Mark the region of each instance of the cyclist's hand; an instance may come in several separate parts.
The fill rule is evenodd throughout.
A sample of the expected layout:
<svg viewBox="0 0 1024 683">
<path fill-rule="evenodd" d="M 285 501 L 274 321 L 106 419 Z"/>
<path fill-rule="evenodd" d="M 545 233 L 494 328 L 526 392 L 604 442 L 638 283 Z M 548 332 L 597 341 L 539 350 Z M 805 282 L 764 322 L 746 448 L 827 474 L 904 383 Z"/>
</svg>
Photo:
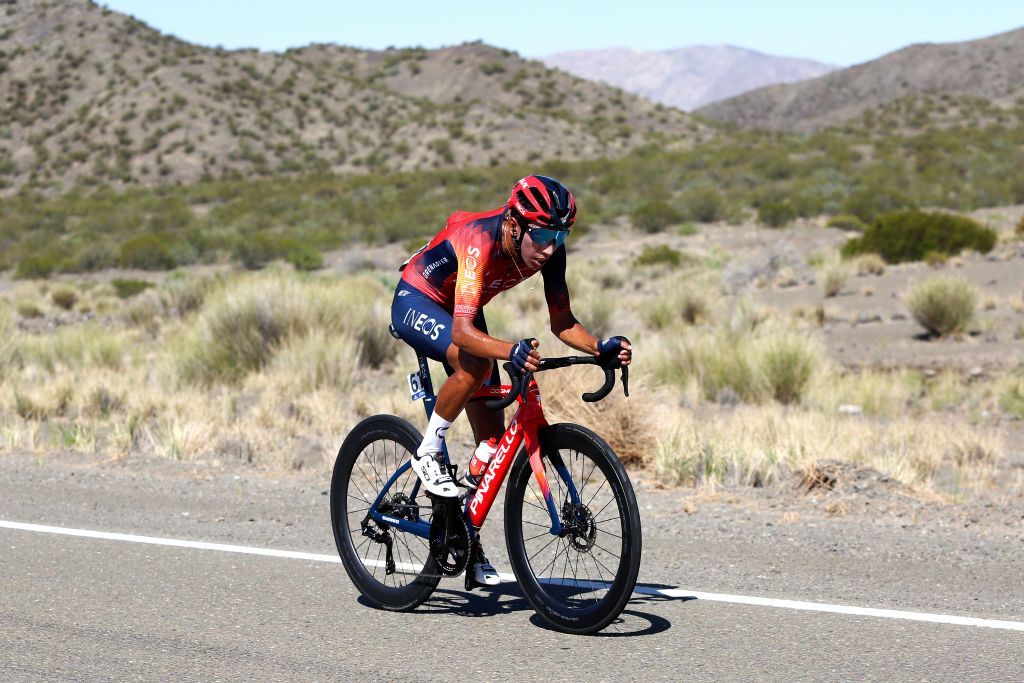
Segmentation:
<svg viewBox="0 0 1024 683">
<path fill-rule="evenodd" d="M 539 341 L 533 338 L 521 340 L 512 346 L 509 355 L 509 360 L 517 371 L 521 374 L 528 372 L 533 372 L 538 369 L 541 358 L 540 354 L 535 350 L 539 345 Z"/>
<path fill-rule="evenodd" d="M 632 347 L 628 339 L 622 336 L 613 336 L 598 342 L 598 348 L 599 356 L 602 361 L 608 361 L 617 356 L 621 365 L 625 366 L 631 364 L 632 354 Z"/>
</svg>

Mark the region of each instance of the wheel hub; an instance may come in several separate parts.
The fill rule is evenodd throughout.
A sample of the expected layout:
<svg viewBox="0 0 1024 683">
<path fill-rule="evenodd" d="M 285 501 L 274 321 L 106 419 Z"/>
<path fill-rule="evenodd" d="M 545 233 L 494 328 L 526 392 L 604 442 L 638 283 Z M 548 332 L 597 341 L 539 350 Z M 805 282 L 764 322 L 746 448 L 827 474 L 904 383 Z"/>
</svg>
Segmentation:
<svg viewBox="0 0 1024 683">
<path fill-rule="evenodd" d="M 567 501 L 563 504 L 562 515 L 562 524 L 573 548 L 580 552 L 589 552 L 595 544 L 596 536 L 596 524 L 590 509 L 584 504 L 575 504 Z"/>
</svg>

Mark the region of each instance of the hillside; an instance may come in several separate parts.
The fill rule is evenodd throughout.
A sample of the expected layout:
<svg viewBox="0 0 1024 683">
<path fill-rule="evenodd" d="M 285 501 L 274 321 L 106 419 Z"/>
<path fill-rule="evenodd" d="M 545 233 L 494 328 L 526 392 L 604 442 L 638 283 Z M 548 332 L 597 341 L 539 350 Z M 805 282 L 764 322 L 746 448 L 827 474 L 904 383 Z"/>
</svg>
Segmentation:
<svg viewBox="0 0 1024 683">
<path fill-rule="evenodd" d="M 1024 93 L 1024 28 L 983 39 L 959 43 L 914 45 L 886 55 L 881 58 L 796 84 L 770 86 L 701 108 L 696 112 L 712 119 L 734 123 L 742 127 L 757 127 L 803 133 L 816 131 L 848 121 L 866 112 L 909 96 L 943 94 L 977 97 L 1005 104 Z"/>
<path fill-rule="evenodd" d="M 160 33 L 137 20 L 83 0 L 19 0 L 0 8 L 0 191 L 8 195 L 26 184 L 48 191 L 62 191 L 78 185 L 158 185 L 210 178 L 326 171 L 341 173 L 454 167 L 559 158 L 581 159 L 619 155 L 644 144 L 683 148 L 711 132 L 685 114 L 603 85 L 589 83 L 503 50 L 476 43 L 430 51 L 422 49 L 361 50 L 333 45 L 314 45 L 280 54 L 199 47 Z"/>
<path fill-rule="evenodd" d="M 717 45 L 713 46 L 695 46 L 663 51 L 647 51 L 619 48 L 558 52 L 542 59 L 547 65 L 587 79 L 604 82 L 663 104 L 690 111 L 707 104 L 770 84 L 797 82 L 825 74 L 838 67 L 810 60 L 775 56 L 733 46 Z"/>
</svg>

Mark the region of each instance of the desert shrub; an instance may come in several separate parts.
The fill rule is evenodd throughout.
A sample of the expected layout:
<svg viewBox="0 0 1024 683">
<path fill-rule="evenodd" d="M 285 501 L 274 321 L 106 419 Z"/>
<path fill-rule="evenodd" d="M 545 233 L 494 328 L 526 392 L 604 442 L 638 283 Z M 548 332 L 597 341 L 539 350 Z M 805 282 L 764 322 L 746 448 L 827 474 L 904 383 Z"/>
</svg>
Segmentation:
<svg viewBox="0 0 1024 683">
<path fill-rule="evenodd" d="M 188 328 L 172 350 L 173 362 L 179 377 L 186 382 L 207 386 L 218 382 L 237 383 L 249 373 L 263 369 L 284 346 L 296 339 L 320 332 L 329 336 L 345 333 L 352 336 L 358 344 L 360 356 L 352 361 L 377 367 L 394 355 L 396 345 L 388 332 L 386 304 L 387 294 L 382 284 L 368 278 L 348 278 L 336 281 L 306 281 L 289 274 L 273 274 L 248 277 L 214 292 L 194 323 Z"/>
<path fill-rule="evenodd" d="M 839 259 L 827 261 L 822 267 L 820 275 L 823 288 L 824 296 L 828 298 L 834 297 L 840 293 L 847 282 L 850 271 L 848 265 Z"/>
<path fill-rule="evenodd" d="M 29 319 L 41 317 L 45 314 L 35 303 L 27 301 L 17 303 L 16 308 L 17 313 L 23 318 Z"/>
<path fill-rule="evenodd" d="M 649 233 L 659 232 L 669 226 L 679 223 L 682 219 L 678 211 L 670 205 L 661 201 L 652 201 L 638 206 L 629 216 L 634 227 Z"/>
<path fill-rule="evenodd" d="M 1018 239 L 1024 239 L 1024 215 L 1022 215 L 1016 226 L 1015 230 L 1015 234 Z"/>
<path fill-rule="evenodd" d="M 725 203 L 720 193 L 715 188 L 705 186 L 691 189 L 683 193 L 681 200 L 684 208 L 685 217 L 689 220 L 693 220 L 703 223 L 709 223 L 720 219 L 724 213 Z"/>
<path fill-rule="evenodd" d="M 286 254 L 286 260 L 294 266 L 297 270 L 304 271 L 311 271 L 319 269 L 323 267 L 324 261 L 322 253 L 316 249 L 306 244 L 298 244 L 291 247 Z"/>
<path fill-rule="evenodd" d="M 53 253 L 43 253 L 27 256 L 19 261 L 15 270 L 14 277 L 17 279 L 44 279 L 48 277 L 56 270 L 58 263 L 58 258 Z"/>
<path fill-rule="evenodd" d="M 907 295 L 907 304 L 915 320 L 934 335 L 943 336 L 965 332 L 973 319 L 978 298 L 977 292 L 973 285 L 964 278 L 939 276 L 922 281 L 913 287 Z"/>
<path fill-rule="evenodd" d="M 792 404 L 799 403 L 807 388 L 813 373 L 820 363 L 822 355 L 818 344 L 815 339 L 806 335 L 789 332 L 776 332 L 759 341 L 756 356 L 756 368 L 768 395 L 778 402 L 784 404 Z"/>
<path fill-rule="evenodd" d="M 114 288 L 117 295 L 120 299 L 128 299 L 140 293 L 150 287 L 154 286 L 153 283 L 136 279 L 124 278 L 116 278 L 111 281 L 111 284 Z"/>
<path fill-rule="evenodd" d="M 789 223 L 797 217 L 797 211 L 788 200 L 767 202 L 758 208 L 758 221 L 763 224 L 772 227 L 783 227 Z"/>
<path fill-rule="evenodd" d="M 122 244 L 119 251 L 120 264 L 126 268 L 136 268 L 144 270 L 168 270 L 175 267 L 174 246 L 169 238 L 163 235 L 151 234 L 131 238 Z"/>
<path fill-rule="evenodd" d="M 916 210 L 902 210 L 888 213 L 878 217 L 865 231 L 862 236 L 848 241 L 842 248 L 842 254 L 847 257 L 869 252 L 879 254 L 889 263 L 896 263 L 922 260 L 927 253 L 932 252 L 953 255 L 970 248 L 985 254 L 996 245 L 997 232 L 981 225 L 972 219 L 947 213 L 929 213 Z"/>
<path fill-rule="evenodd" d="M 1019 373 L 1015 376 L 1010 376 L 1003 379 L 998 386 L 997 391 L 1000 408 L 1008 414 L 1017 418 L 1024 418 L 1024 374 Z"/>
<path fill-rule="evenodd" d="M 645 246 L 641 252 L 634 260 L 634 265 L 642 266 L 666 264 L 672 266 L 679 266 L 683 259 L 683 256 L 681 252 L 667 245 L 658 245 L 656 246 Z"/>
<path fill-rule="evenodd" d="M 58 366 L 73 367 L 97 367 L 116 369 L 120 367 L 123 354 L 123 340 L 114 332 L 105 330 L 99 325 L 90 324 L 80 327 L 69 327 L 61 328 L 55 334 L 28 338 L 20 345 L 19 352 L 22 362 L 26 365 L 34 365 L 52 373 Z"/>
<path fill-rule="evenodd" d="M 54 290 L 51 294 L 51 301 L 57 306 L 65 310 L 70 310 L 77 302 L 79 297 L 73 289 L 66 287 L 61 287 Z"/>
<path fill-rule="evenodd" d="M 937 268 L 946 264 L 949 259 L 948 255 L 944 253 L 934 251 L 930 251 L 925 254 L 923 261 L 930 267 Z"/>
<path fill-rule="evenodd" d="M 660 330 L 680 322 L 693 325 L 708 321 L 711 317 L 711 304 L 708 292 L 701 288 L 680 284 L 666 289 L 663 293 L 641 309 L 641 314 L 646 324 L 654 330 Z"/>
<path fill-rule="evenodd" d="M 827 222 L 827 226 L 844 230 L 862 232 L 866 229 L 866 226 L 860 218 L 851 214 L 838 214 L 830 218 Z"/>
<path fill-rule="evenodd" d="M 866 253 L 858 256 L 854 259 L 853 264 L 858 276 L 873 275 L 880 275 L 884 273 L 886 263 L 883 258 L 877 254 L 871 253 Z"/>
<path fill-rule="evenodd" d="M 858 190 L 848 196 L 842 207 L 843 213 L 852 214 L 865 223 L 870 223 L 878 216 L 885 213 L 903 209 L 912 209 L 916 205 L 908 196 L 899 191 L 884 186 L 880 187 L 869 187 Z"/>
</svg>

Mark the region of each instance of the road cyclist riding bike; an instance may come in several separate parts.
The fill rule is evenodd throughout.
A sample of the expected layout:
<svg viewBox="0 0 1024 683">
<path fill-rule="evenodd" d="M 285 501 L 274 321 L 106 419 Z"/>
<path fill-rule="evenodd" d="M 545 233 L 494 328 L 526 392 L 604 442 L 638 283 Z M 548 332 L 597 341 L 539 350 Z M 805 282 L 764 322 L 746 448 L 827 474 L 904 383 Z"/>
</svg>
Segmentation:
<svg viewBox="0 0 1024 683">
<path fill-rule="evenodd" d="M 565 241 L 576 215 L 574 196 L 559 182 L 543 176 L 529 176 L 518 181 L 506 206 L 484 213 L 455 213 L 442 231 L 405 263 L 393 299 L 391 333 L 415 349 L 419 370 L 408 376 L 412 400 L 422 399 L 428 422 L 425 436 L 402 417 L 378 414 L 365 418 L 348 433 L 335 460 L 330 493 L 332 531 L 345 570 L 363 597 L 376 608 L 410 611 L 428 599 L 443 577 L 464 576 L 466 589 L 499 583 L 501 578 L 487 560 L 480 543 L 480 530 L 506 480 L 503 516 L 507 554 L 522 593 L 544 621 L 567 633 L 591 634 L 617 620 L 633 592 L 641 562 L 642 532 L 636 497 L 624 467 L 608 444 L 590 429 L 571 423 L 547 423 L 534 374 L 579 365 L 598 365 L 605 375 L 602 388 L 582 395 L 583 401 L 601 401 L 614 387 L 618 370 L 626 396 L 632 349 L 624 336 L 598 340 L 572 315 L 565 278 Z M 553 334 L 587 355 L 541 359 L 536 339 L 506 341 L 489 336 L 482 308 L 493 296 L 521 282 L 541 271 Z M 444 440 L 448 427 L 465 407 L 478 445 L 465 476 L 458 477 Z M 438 395 L 434 395 L 428 358 L 442 363 L 449 374 Z M 517 410 L 505 426 L 503 409 L 518 401 Z M 511 380 L 508 385 L 499 384 L 498 359 Z"/>
<path fill-rule="evenodd" d="M 481 399 L 470 400 L 485 383 L 492 386 L 499 384 L 497 360 L 509 360 L 519 373 L 537 371 L 541 359 L 536 338 L 508 341 L 489 336 L 483 308 L 494 296 L 541 272 L 552 333 L 569 346 L 593 356 L 617 353 L 623 366 L 630 364 L 633 349 L 624 337 L 614 336 L 599 341 L 572 314 L 565 276 L 567 263 L 565 241 L 576 218 L 576 204 L 572 193 L 556 179 L 534 174 L 518 180 L 505 206 L 482 213 L 458 212 L 449 217 L 446 227 L 404 264 L 392 305 L 392 324 L 399 337 L 418 352 L 443 364 L 449 376 L 441 387 L 423 439 L 412 460 L 412 467 L 429 493 L 442 497 L 456 497 L 460 491 L 446 468 L 441 447 L 446 431 L 465 407 L 477 443 L 499 440 L 504 430 L 502 411 L 488 410 Z M 476 583 L 498 585 L 500 577 L 478 546 L 469 568 Z"/>
</svg>

